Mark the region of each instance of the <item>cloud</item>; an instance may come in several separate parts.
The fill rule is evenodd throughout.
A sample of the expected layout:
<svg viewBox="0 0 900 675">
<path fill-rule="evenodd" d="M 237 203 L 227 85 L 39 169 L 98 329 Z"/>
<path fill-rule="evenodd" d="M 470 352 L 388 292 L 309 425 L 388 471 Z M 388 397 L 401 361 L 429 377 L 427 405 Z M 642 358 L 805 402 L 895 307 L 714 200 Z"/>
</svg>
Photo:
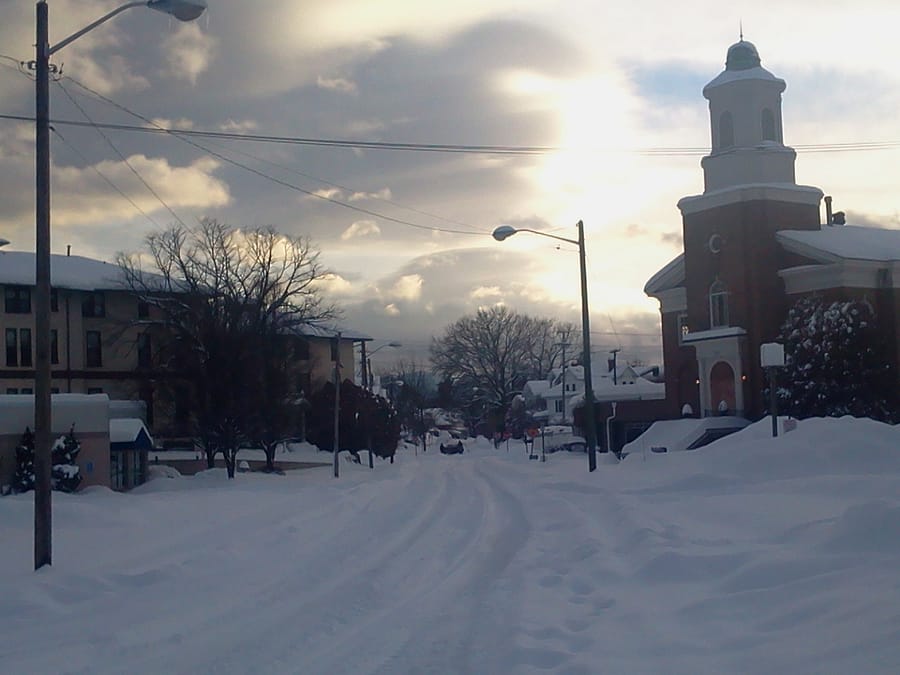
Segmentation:
<svg viewBox="0 0 900 675">
<path fill-rule="evenodd" d="M 369 220 L 356 221 L 341 234 L 341 239 L 345 241 L 352 239 L 362 238 L 370 236 L 379 235 L 381 231 L 377 224 L 373 221 Z"/>
<path fill-rule="evenodd" d="M 388 292 L 389 296 L 405 300 L 413 301 L 417 300 L 421 297 L 424 281 L 421 275 L 417 274 L 409 274 L 401 277 L 397 280 Z"/>
<path fill-rule="evenodd" d="M 316 82 L 317 86 L 322 89 L 348 94 L 354 94 L 358 93 L 357 86 L 353 81 L 343 78 L 338 77 L 334 78 L 327 78 L 319 75 Z"/>
<path fill-rule="evenodd" d="M 208 33 L 203 32 L 198 23 L 184 23 L 179 25 L 175 32 L 167 36 L 162 42 L 161 46 L 164 53 L 168 67 L 167 75 L 173 78 L 182 79 L 194 85 L 199 77 L 209 68 L 212 59 L 216 40 Z"/>
<path fill-rule="evenodd" d="M 502 296 L 502 293 L 499 286 L 492 286 L 488 287 L 484 286 L 480 286 L 469 293 L 469 297 L 473 299 L 480 300 L 486 298 Z"/>
<path fill-rule="evenodd" d="M 383 189 L 373 192 L 355 192 L 350 195 L 348 199 L 350 202 L 367 200 L 371 199 L 388 200 L 391 198 L 391 192 L 389 188 L 381 188 Z"/>
<path fill-rule="evenodd" d="M 153 128 L 176 129 L 192 129 L 194 126 L 194 122 L 188 118 L 170 119 L 162 117 L 156 117 L 151 119 L 151 124 L 146 126 Z"/>
<path fill-rule="evenodd" d="M 218 125 L 219 130 L 227 132 L 240 133 L 248 132 L 257 130 L 259 127 L 258 123 L 254 120 L 243 120 L 237 121 L 229 118 L 228 120 Z"/>
</svg>

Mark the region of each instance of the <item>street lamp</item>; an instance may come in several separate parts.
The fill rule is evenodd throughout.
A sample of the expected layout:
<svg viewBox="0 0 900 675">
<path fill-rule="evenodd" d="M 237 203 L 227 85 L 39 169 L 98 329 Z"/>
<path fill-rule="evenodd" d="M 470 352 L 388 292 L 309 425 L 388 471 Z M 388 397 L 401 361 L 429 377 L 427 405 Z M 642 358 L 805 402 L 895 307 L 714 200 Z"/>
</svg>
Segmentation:
<svg viewBox="0 0 900 675">
<path fill-rule="evenodd" d="M 585 431 L 588 453 L 589 469 L 592 473 L 596 468 L 596 438 L 594 408 L 594 400 L 591 369 L 591 361 L 589 315 L 583 222 L 579 220 L 576 225 L 578 236 L 577 240 L 565 238 L 539 231 L 525 228 L 516 228 L 509 226 L 498 226 L 491 235 L 498 241 L 502 241 L 519 232 L 528 232 L 576 245 L 579 251 L 581 291 L 583 350 L 583 363 L 585 383 Z"/>
<path fill-rule="evenodd" d="M 370 391 L 372 390 L 373 375 L 371 365 L 371 356 L 386 347 L 397 348 L 403 347 L 401 343 L 394 341 L 392 341 L 381 346 L 369 353 L 367 357 L 364 354 L 364 361 L 363 365 L 364 369 L 364 380 L 366 384 L 366 388 Z M 363 343 L 363 351 L 365 348 L 365 343 Z"/>
<path fill-rule="evenodd" d="M 50 186 L 49 100 L 50 56 L 88 32 L 127 9 L 143 6 L 166 13 L 182 21 L 197 19 L 206 9 L 206 0 L 144 0 L 126 3 L 51 47 L 49 42 L 48 7 L 46 0 L 40 0 L 36 5 L 36 60 L 28 66 L 35 71 L 36 99 L 35 113 L 36 129 L 35 161 L 36 167 L 35 313 L 35 371 L 34 392 L 35 456 L 35 519 L 34 558 L 35 570 L 52 563 L 51 478 L 51 439 L 50 288 Z"/>
</svg>

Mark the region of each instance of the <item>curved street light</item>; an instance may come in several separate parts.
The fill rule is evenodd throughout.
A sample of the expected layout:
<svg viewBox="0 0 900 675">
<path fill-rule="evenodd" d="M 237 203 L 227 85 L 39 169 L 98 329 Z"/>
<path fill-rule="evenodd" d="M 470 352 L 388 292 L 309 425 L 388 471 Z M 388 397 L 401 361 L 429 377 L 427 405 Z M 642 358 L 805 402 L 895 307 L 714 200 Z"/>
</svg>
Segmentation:
<svg viewBox="0 0 900 675">
<path fill-rule="evenodd" d="M 49 42 L 49 28 L 48 7 L 46 0 L 40 0 L 36 5 L 36 59 L 28 66 L 35 71 L 35 112 L 36 134 L 35 156 L 36 178 L 35 320 L 35 371 L 34 386 L 35 470 L 35 508 L 34 565 L 36 570 L 52 563 L 51 466 L 51 427 L 50 298 L 51 285 L 50 264 L 50 201 L 49 82 L 51 69 L 50 56 L 95 28 L 122 12 L 135 7 L 144 6 L 170 15 L 182 21 L 197 19 L 207 8 L 206 0 L 140 0 L 124 4 L 52 46 Z"/>
<path fill-rule="evenodd" d="M 366 389 L 370 391 L 372 390 L 373 376 L 371 364 L 371 356 L 386 347 L 397 348 L 403 347 L 400 342 L 392 341 L 378 347 L 366 356 L 364 365 L 365 369 L 365 374 Z M 365 343 L 363 343 L 363 350 L 365 346 Z"/>
<path fill-rule="evenodd" d="M 585 433 L 588 453 L 589 469 L 590 473 L 596 469 L 596 437 L 594 399 L 592 382 L 590 340 L 589 313 L 583 223 L 580 219 L 576 224 L 578 236 L 577 240 L 570 239 L 527 228 L 516 228 L 506 225 L 497 226 L 492 233 L 494 239 L 501 242 L 519 232 L 526 232 L 576 245 L 579 252 L 581 288 L 583 351 L 583 357 L 585 385 Z"/>
</svg>

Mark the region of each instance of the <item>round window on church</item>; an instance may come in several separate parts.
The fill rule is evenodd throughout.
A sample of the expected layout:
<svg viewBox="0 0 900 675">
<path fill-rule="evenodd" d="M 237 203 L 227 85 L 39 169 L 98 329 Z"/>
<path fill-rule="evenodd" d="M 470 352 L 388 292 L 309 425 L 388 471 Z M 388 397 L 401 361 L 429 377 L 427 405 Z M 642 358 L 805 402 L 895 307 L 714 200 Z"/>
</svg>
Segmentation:
<svg viewBox="0 0 900 675">
<path fill-rule="evenodd" d="M 708 241 L 708 248 L 711 253 L 715 254 L 719 253 L 722 249 L 723 242 L 723 238 L 718 234 L 712 234 Z"/>
</svg>

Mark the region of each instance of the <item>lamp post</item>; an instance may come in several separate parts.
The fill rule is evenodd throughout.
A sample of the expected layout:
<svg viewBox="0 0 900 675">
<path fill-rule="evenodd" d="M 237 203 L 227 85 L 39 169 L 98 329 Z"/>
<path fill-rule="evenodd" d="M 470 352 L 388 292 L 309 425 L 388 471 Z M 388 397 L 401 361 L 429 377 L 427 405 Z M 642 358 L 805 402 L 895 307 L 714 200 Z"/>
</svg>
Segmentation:
<svg viewBox="0 0 900 675">
<path fill-rule="evenodd" d="M 580 267 L 583 347 L 583 363 L 585 382 L 585 432 L 587 444 L 589 469 L 592 473 L 596 468 L 596 437 L 591 365 L 589 313 L 583 223 L 580 219 L 576 224 L 578 236 L 577 240 L 565 238 L 539 231 L 525 228 L 514 228 L 510 226 L 498 226 L 491 235 L 498 241 L 503 241 L 518 232 L 528 232 L 572 244 L 578 246 Z"/>
<path fill-rule="evenodd" d="M 364 357 L 363 367 L 364 371 L 364 380 L 367 384 L 366 388 L 371 392 L 373 377 L 371 366 L 371 357 L 379 351 L 387 347 L 396 348 L 403 347 L 400 342 L 392 341 L 380 346 L 368 354 L 368 357 Z"/>
<path fill-rule="evenodd" d="M 143 6 L 166 13 L 182 21 L 197 19 L 206 9 L 206 0 L 144 0 L 126 3 L 51 47 L 49 42 L 48 7 L 46 0 L 40 0 L 36 5 L 36 59 L 29 67 L 35 71 L 35 100 L 36 144 L 35 149 L 36 181 L 35 304 L 35 368 L 34 391 L 35 461 L 35 515 L 34 560 L 35 570 L 52 563 L 51 472 L 51 433 L 50 294 L 51 288 L 50 265 L 50 196 L 49 83 L 51 71 L 56 72 L 49 62 L 50 56 L 88 32 L 127 9 Z"/>
<path fill-rule="evenodd" d="M 777 369 L 785 366 L 785 358 L 784 345 L 779 343 L 764 343 L 760 345 L 761 367 L 768 371 L 769 387 L 770 410 L 772 425 L 772 436 L 776 438 L 778 434 L 777 427 L 777 400 L 776 379 Z"/>
</svg>

